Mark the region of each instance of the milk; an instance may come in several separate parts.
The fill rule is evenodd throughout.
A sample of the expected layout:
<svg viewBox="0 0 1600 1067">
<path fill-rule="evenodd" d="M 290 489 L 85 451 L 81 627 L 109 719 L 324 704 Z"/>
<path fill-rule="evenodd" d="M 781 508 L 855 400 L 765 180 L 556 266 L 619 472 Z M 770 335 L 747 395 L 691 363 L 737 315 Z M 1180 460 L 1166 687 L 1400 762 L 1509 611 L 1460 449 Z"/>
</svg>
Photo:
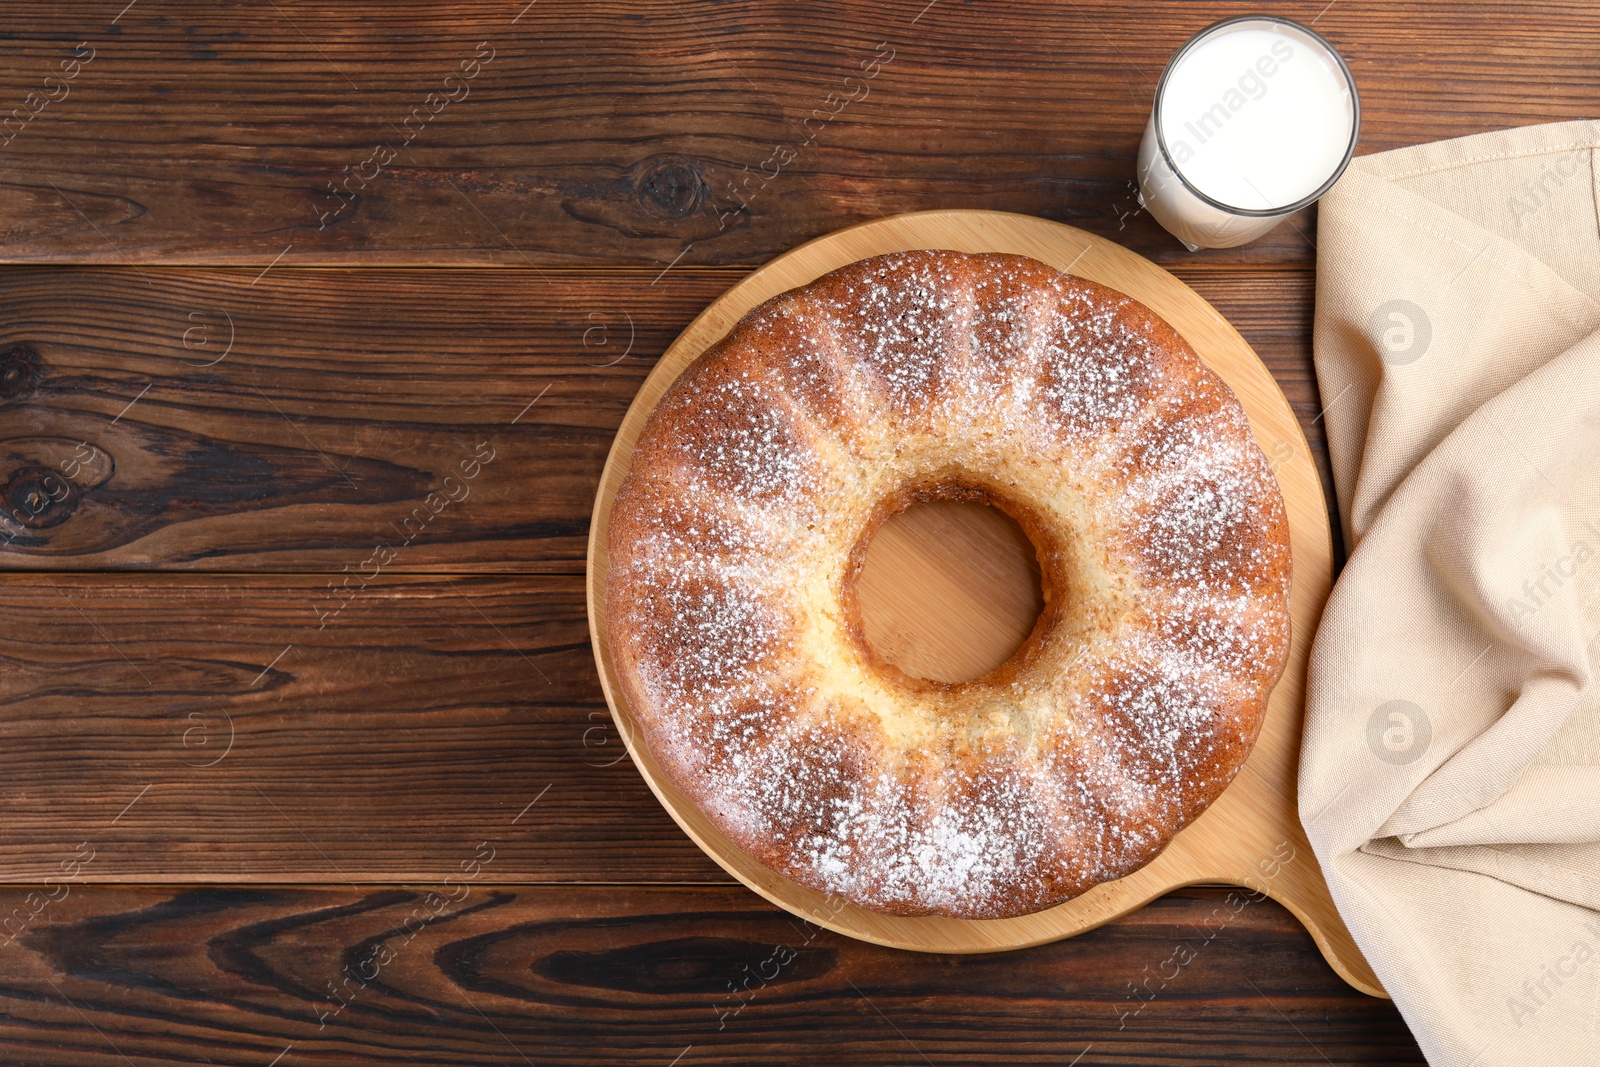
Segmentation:
<svg viewBox="0 0 1600 1067">
<path fill-rule="evenodd" d="M 1141 146 L 1139 164 L 1141 201 L 1162 224 L 1189 247 L 1230 247 L 1256 238 L 1324 192 L 1341 173 L 1352 152 L 1359 119 L 1359 105 L 1352 80 L 1335 51 L 1309 29 L 1281 20 L 1252 17 L 1223 22 L 1198 35 L 1168 64 Z"/>
</svg>

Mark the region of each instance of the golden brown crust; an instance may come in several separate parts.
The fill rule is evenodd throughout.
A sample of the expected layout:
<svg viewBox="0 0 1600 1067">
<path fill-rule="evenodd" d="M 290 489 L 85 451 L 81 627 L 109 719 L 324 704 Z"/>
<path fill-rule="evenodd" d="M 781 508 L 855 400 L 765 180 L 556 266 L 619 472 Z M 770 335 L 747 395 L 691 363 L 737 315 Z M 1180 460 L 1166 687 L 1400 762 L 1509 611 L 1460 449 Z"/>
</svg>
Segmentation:
<svg viewBox="0 0 1600 1067">
<path fill-rule="evenodd" d="M 608 533 L 607 620 L 623 695 L 661 769 L 726 835 L 762 863 L 807 886 L 887 913 L 995 917 L 1040 910 L 1142 866 L 1217 797 L 1247 757 L 1288 652 L 1288 524 L 1281 497 L 1236 399 L 1170 326 L 1129 297 L 1022 257 L 929 251 L 896 254 L 851 265 L 757 307 L 678 379 L 649 418 L 614 504 Z M 872 530 L 897 509 L 931 498 L 979 499 L 1007 510 L 1031 538 L 1039 555 L 1048 607 L 1017 655 L 989 675 L 953 686 L 908 678 L 876 657 L 861 636 L 853 580 Z"/>
</svg>

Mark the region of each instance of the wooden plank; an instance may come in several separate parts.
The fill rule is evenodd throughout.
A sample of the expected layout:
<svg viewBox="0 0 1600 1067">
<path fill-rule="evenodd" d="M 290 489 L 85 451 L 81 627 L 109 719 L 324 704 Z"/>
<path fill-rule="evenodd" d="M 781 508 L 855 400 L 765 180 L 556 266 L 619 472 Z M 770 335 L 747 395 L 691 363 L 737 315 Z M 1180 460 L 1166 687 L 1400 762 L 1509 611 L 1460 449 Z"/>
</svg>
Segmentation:
<svg viewBox="0 0 1600 1067">
<path fill-rule="evenodd" d="M 100 851 L 87 877 L 99 881 L 192 882 L 366 882 L 440 879 L 481 839 L 501 849 L 489 881 L 726 881 L 727 877 L 672 824 L 627 758 L 598 690 L 579 577 L 398 577 L 379 571 L 377 578 L 332 592 L 327 577 L 10 575 L 0 579 L 0 809 L 8 813 L 0 842 L 0 881 L 38 881 L 85 839 Z"/>
<path fill-rule="evenodd" d="M 540 273 L 527 270 L 242 270 L 16 267 L 0 271 L 0 495 L 0 568 L 356 571 L 380 542 L 396 549 L 390 569 L 579 573 L 595 487 L 614 433 L 648 369 L 684 326 L 743 272 L 700 270 Z M 1179 274 L 1238 326 L 1282 383 L 1321 463 L 1322 429 L 1308 352 L 1313 280 L 1304 272 L 1183 271 Z"/>
<path fill-rule="evenodd" d="M 1067 221 L 1171 262 L 1190 257 L 1138 209 L 1130 189 L 1136 149 L 1162 65 L 1194 30 L 1239 8 L 1220 1 L 1081 0 L 1072 4 L 782 3 L 441 3 L 370 15 L 333 0 L 217 5 L 198 0 L 80 8 L 23 0 L 9 4 L 0 53 L 0 114 L 10 118 L 0 155 L 0 257 L 9 260 L 282 264 L 751 264 L 840 226 L 887 214 L 938 207 L 1002 208 Z M 1291 0 L 1275 9 L 1325 31 L 1350 58 L 1362 94 L 1364 151 L 1532 122 L 1594 115 L 1600 11 L 1578 0 L 1515 7 L 1512 16 L 1467 0 L 1428 5 L 1427 14 L 1376 0 Z M 1309 224 L 1303 219 L 1245 248 L 1198 257 L 1208 263 L 1310 263 Z"/>
<path fill-rule="evenodd" d="M 1358 995 L 1333 976 L 1292 917 L 1276 904 L 1218 890 L 1183 890 L 1099 931 L 1025 952 L 957 957 L 900 952 L 855 942 L 790 917 L 737 888 L 559 887 L 507 890 L 464 877 L 451 885 L 369 889 L 98 889 L 61 881 L 46 889 L 0 892 L 0 910 L 13 917 L 0 992 L 0 1037 L 14 1063 L 92 1065 L 197 1062 L 244 1065 L 489 1064 L 812 1064 L 820 1054 L 848 1064 L 1160 1065 L 1329 1063 L 1420 1064 L 1423 1059 L 1391 1003 Z M 466 847 L 460 858 L 482 874 L 501 858 Z"/>
<path fill-rule="evenodd" d="M 27 365 L 0 434 L 0 486 L 22 478 L 9 496 L 11 515 L 29 518 L 26 473 L 44 468 L 78 483 L 63 504 L 9 530 L 8 564 L 61 567 L 353 568 L 380 539 L 397 547 L 400 567 L 516 570 L 581 568 L 590 499 L 616 425 L 651 360 L 729 279 L 718 272 L 681 273 L 654 287 L 649 272 L 542 279 L 532 271 L 277 271 L 258 279 L 249 271 L 13 269 L 0 274 L 0 354 Z M 437 513 L 424 504 L 433 493 L 459 497 Z"/>
</svg>

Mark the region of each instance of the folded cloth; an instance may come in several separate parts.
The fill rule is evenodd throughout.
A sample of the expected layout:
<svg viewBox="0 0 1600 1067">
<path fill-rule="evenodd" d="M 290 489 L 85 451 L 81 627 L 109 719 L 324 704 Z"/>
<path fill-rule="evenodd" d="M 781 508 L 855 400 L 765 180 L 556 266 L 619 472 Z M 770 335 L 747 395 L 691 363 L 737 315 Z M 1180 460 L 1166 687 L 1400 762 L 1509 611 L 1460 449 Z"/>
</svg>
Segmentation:
<svg viewBox="0 0 1600 1067">
<path fill-rule="evenodd" d="M 1600 125 L 1599 121 L 1562 123 L 1480 135 L 1357 158 L 1320 206 L 1314 355 L 1349 561 L 1332 593 L 1312 649 L 1299 796 L 1300 814 L 1348 927 L 1435 1067 L 1600 1063 L 1600 625 Z"/>
</svg>

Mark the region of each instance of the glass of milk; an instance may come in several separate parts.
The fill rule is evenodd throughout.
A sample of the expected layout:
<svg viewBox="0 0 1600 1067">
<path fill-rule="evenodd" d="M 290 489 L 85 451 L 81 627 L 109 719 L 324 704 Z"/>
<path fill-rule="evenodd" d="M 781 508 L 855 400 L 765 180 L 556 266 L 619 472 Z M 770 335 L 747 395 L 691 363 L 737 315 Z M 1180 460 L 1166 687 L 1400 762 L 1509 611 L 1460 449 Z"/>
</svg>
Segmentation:
<svg viewBox="0 0 1600 1067">
<path fill-rule="evenodd" d="M 1311 29 L 1289 20 L 1246 15 L 1213 24 L 1192 37 L 1169 62 L 1160 81 L 1138 158 L 1140 203 L 1190 250 L 1239 246 L 1268 232 L 1284 217 L 1311 204 L 1333 186 L 1353 156 L 1359 125 L 1359 100 L 1351 72 L 1335 49 Z"/>
</svg>

